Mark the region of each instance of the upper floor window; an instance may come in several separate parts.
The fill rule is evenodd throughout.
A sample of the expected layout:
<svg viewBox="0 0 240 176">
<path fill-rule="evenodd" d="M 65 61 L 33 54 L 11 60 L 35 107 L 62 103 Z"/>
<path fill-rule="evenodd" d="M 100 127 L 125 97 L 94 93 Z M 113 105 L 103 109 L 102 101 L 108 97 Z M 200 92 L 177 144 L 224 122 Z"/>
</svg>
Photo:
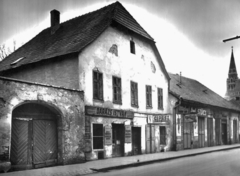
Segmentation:
<svg viewBox="0 0 240 176">
<path fill-rule="evenodd" d="M 148 85 L 146 85 L 146 106 L 148 107 L 152 107 L 152 87 Z"/>
<path fill-rule="evenodd" d="M 113 103 L 121 104 L 122 103 L 121 88 L 121 78 L 115 77 L 113 75 Z"/>
<path fill-rule="evenodd" d="M 158 109 L 163 109 L 163 90 L 160 88 L 158 88 Z"/>
<path fill-rule="evenodd" d="M 93 99 L 99 100 L 103 100 L 103 78 L 102 73 L 101 73 L 97 71 L 93 71 Z"/>
<path fill-rule="evenodd" d="M 133 54 L 135 54 L 135 45 L 134 41 L 130 41 L 130 52 Z"/>
<path fill-rule="evenodd" d="M 134 106 L 138 107 L 138 84 L 132 81 L 130 82 L 131 86 L 131 105 Z"/>
</svg>

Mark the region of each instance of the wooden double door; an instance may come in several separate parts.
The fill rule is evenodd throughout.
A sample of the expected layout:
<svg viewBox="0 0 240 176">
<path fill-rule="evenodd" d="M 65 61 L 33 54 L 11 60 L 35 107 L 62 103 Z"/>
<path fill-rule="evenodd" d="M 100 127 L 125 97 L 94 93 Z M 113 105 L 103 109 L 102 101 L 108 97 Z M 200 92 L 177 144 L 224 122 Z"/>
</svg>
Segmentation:
<svg viewBox="0 0 240 176">
<path fill-rule="evenodd" d="M 208 146 L 213 146 L 214 145 L 213 136 L 213 119 L 212 118 L 208 118 L 207 121 L 207 140 Z M 215 127 L 216 129 L 216 126 Z"/>
<path fill-rule="evenodd" d="M 125 129 L 123 124 L 112 124 L 112 130 L 113 136 L 112 140 L 113 150 L 113 157 L 125 156 L 124 155 L 124 143 L 125 143 L 124 139 Z"/>
<path fill-rule="evenodd" d="M 48 120 L 40 119 L 35 119 L 27 117 L 15 117 L 13 120 L 12 125 L 11 148 L 11 152 L 10 159 L 13 166 L 17 169 L 21 169 L 36 168 L 54 165 L 57 163 L 57 126 L 55 120 L 47 119 Z"/>
<path fill-rule="evenodd" d="M 193 132 L 193 122 L 185 122 L 184 125 L 184 132 L 183 130 L 184 134 L 183 134 L 184 136 L 184 149 L 188 149 L 191 148 L 192 144 Z"/>
<path fill-rule="evenodd" d="M 205 145 L 205 118 L 203 117 L 198 117 L 198 143 L 199 147 L 204 147 Z"/>
<path fill-rule="evenodd" d="M 141 154 L 141 127 L 132 127 L 132 154 L 135 155 Z"/>
</svg>

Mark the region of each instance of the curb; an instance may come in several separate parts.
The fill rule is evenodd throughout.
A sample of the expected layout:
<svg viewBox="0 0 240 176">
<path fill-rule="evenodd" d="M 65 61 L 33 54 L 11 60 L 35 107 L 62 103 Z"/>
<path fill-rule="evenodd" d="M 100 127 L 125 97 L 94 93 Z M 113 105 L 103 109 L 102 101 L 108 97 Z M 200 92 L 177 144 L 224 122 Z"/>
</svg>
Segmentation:
<svg viewBox="0 0 240 176">
<path fill-rule="evenodd" d="M 237 147 L 233 147 L 220 149 L 213 150 L 200 152 L 189 154 L 182 155 L 170 157 L 167 158 L 157 159 L 147 161 L 139 162 L 128 164 L 121 165 L 108 167 L 103 168 L 99 169 L 91 168 L 90 169 L 96 172 L 107 172 L 111 170 L 122 169 L 130 167 L 136 167 L 140 166 L 145 165 L 156 163 L 167 161 L 175 159 L 183 158 L 188 157 L 200 155 L 210 153 L 221 151 L 225 151 L 235 149 L 240 148 L 240 146 L 235 146 Z"/>
</svg>

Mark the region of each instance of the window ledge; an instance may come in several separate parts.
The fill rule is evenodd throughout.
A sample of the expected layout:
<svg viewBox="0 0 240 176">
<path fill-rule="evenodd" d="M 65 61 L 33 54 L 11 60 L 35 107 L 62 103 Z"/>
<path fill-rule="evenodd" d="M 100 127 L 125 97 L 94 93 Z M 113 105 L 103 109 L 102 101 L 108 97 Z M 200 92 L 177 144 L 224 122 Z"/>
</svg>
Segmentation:
<svg viewBox="0 0 240 176">
<path fill-rule="evenodd" d="M 93 101 L 98 102 L 102 102 L 103 104 L 104 100 L 97 99 L 93 99 Z"/>
<path fill-rule="evenodd" d="M 154 107 L 150 106 L 152 107 L 148 106 L 147 105 L 146 109 L 152 109 Z"/>
<path fill-rule="evenodd" d="M 137 105 L 136 105 L 131 104 L 131 107 L 138 108 L 140 107 Z"/>
<path fill-rule="evenodd" d="M 122 102 L 119 102 L 113 101 L 114 104 L 122 105 Z"/>
</svg>

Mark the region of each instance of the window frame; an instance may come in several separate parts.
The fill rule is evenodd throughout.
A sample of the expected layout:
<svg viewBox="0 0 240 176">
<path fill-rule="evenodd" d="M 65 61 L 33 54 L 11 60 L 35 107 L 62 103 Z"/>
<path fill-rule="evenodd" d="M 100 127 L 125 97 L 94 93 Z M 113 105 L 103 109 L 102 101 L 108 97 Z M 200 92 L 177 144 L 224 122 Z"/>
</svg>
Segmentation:
<svg viewBox="0 0 240 176">
<path fill-rule="evenodd" d="M 163 89 L 161 88 L 157 88 L 158 92 L 157 91 L 158 95 L 158 109 L 163 109 Z"/>
<path fill-rule="evenodd" d="M 130 53 L 135 54 L 136 54 L 135 42 L 132 40 L 130 40 Z"/>
<path fill-rule="evenodd" d="M 131 100 L 130 98 L 131 102 L 131 106 L 134 107 L 138 107 L 138 83 L 133 81 L 130 81 L 130 92 L 131 96 L 130 94 L 131 98 L 130 96 Z"/>
<path fill-rule="evenodd" d="M 104 101 L 103 86 L 103 73 L 95 70 L 93 70 L 93 100 Z M 97 91 L 96 89 L 97 93 L 97 96 L 95 96 L 95 84 L 97 84 Z M 97 79 L 95 79 L 95 73 L 97 73 Z M 101 75 L 101 79 L 99 82 L 99 75 Z M 96 80 L 98 81 L 95 81 Z"/>
<path fill-rule="evenodd" d="M 95 150 L 103 150 L 104 148 L 104 128 L 103 124 L 97 123 L 92 123 L 92 149 Z M 94 133 L 94 125 L 101 125 L 102 127 L 102 135 L 100 136 L 95 136 Z M 94 139 L 97 138 L 102 138 L 102 148 L 94 148 Z"/>
<path fill-rule="evenodd" d="M 152 86 L 148 85 L 146 85 L 146 107 L 148 108 L 152 108 Z M 150 87 L 150 92 L 149 90 Z"/>
<path fill-rule="evenodd" d="M 112 83 L 113 99 L 113 103 L 118 104 L 122 104 L 122 85 L 121 78 L 116 76 L 112 76 Z M 117 83 L 118 81 L 120 82 L 115 84 L 114 81 L 115 79 Z M 120 86 L 116 85 L 120 83 Z M 115 94 L 116 94 L 116 98 L 118 99 L 115 99 Z M 116 92 L 115 91 L 116 88 Z"/>
</svg>

